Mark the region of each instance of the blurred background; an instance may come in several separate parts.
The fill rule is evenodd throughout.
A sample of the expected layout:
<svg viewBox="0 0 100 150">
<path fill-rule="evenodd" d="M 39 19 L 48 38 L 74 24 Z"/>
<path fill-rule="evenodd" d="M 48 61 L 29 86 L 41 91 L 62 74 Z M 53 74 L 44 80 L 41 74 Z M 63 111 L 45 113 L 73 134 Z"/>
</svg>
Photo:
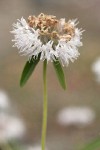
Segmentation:
<svg viewBox="0 0 100 150">
<path fill-rule="evenodd" d="M 86 30 L 83 34 L 83 47 L 80 48 L 80 56 L 77 61 L 64 68 L 65 73 L 67 82 L 67 90 L 63 91 L 58 82 L 52 63 L 48 63 L 48 117 L 47 140 L 47 150 L 78 150 L 85 144 L 89 142 L 96 137 L 100 136 L 100 0 L 60 0 L 62 1 L 54 0 L 0 0 L 0 91 L 5 91 L 9 97 L 10 101 L 12 104 L 12 108 L 16 110 L 16 114 L 21 116 L 25 124 L 26 131 L 25 135 L 21 140 L 22 143 L 26 145 L 40 145 L 41 132 L 42 120 L 43 86 L 42 79 L 42 62 L 40 62 L 35 71 L 27 83 L 22 89 L 19 85 L 20 76 L 27 59 L 27 57 L 21 57 L 18 53 L 17 48 L 12 48 L 13 43 L 12 42 L 13 37 L 10 32 L 12 29 L 12 25 L 15 21 L 23 16 L 26 20 L 29 15 L 37 15 L 42 12 L 48 14 L 57 16 L 57 18 L 66 18 L 66 20 L 78 18 L 79 22 L 78 27 Z"/>
</svg>

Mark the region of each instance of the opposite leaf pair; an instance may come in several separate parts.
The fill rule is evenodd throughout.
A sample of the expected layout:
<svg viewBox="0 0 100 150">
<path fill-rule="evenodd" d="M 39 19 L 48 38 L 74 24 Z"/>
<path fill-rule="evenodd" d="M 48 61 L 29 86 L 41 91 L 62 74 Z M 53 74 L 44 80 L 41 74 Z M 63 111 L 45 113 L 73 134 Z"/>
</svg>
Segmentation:
<svg viewBox="0 0 100 150">
<path fill-rule="evenodd" d="M 23 71 L 22 74 L 20 82 L 20 86 L 24 86 L 27 81 L 33 72 L 37 64 L 38 64 L 40 60 L 40 56 L 39 54 L 37 58 L 33 58 L 29 61 L 27 61 Z M 59 61 L 57 60 L 58 61 L 54 61 L 53 64 L 58 77 L 60 83 L 63 89 L 66 89 L 66 84 L 63 70 L 61 65 Z"/>
</svg>

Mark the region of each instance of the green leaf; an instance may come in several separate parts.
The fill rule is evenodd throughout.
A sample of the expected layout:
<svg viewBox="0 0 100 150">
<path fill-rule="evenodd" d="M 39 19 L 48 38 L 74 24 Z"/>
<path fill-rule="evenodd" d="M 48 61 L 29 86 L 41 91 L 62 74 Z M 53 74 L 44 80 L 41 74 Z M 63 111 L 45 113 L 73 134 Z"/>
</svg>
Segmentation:
<svg viewBox="0 0 100 150">
<path fill-rule="evenodd" d="M 40 59 L 40 55 L 37 55 L 39 56 L 35 59 L 33 58 L 29 61 L 27 61 L 24 68 L 21 76 L 20 85 L 21 87 L 24 86 L 27 81 L 31 75 L 34 70 Z"/>
<path fill-rule="evenodd" d="M 64 90 L 66 89 L 66 83 L 64 73 L 61 65 L 59 61 L 57 60 L 58 61 L 53 61 L 53 63 L 57 76 L 59 81 L 61 85 Z"/>
<path fill-rule="evenodd" d="M 100 138 L 100 137 L 98 138 L 97 138 L 87 145 L 81 150 L 98 150 L 100 149 Z M 99 149 L 98 149 L 98 148 L 99 148 Z"/>
</svg>

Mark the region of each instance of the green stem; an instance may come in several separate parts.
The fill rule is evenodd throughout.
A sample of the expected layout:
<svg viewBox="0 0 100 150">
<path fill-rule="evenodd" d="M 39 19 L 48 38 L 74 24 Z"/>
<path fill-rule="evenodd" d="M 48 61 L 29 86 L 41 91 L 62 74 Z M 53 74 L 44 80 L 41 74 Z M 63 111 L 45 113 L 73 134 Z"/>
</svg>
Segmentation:
<svg viewBox="0 0 100 150">
<path fill-rule="evenodd" d="M 47 80 L 46 76 L 47 70 L 47 62 L 45 59 L 43 66 L 43 93 L 44 91 L 43 96 L 44 96 L 43 99 L 43 118 L 42 129 L 42 133 L 41 142 L 42 150 L 45 150 L 45 146 L 46 136 L 47 120 Z"/>
</svg>

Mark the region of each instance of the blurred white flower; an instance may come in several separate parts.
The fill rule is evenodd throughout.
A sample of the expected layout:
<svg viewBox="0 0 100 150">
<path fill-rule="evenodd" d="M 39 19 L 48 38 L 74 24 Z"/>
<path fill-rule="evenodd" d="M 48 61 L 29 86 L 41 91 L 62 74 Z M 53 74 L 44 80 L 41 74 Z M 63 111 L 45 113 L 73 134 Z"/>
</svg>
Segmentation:
<svg viewBox="0 0 100 150">
<path fill-rule="evenodd" d="M 9 99 L 7 95 L 4 91 L 0 90 L 0 108 L 3 109 L 7 109 L 9 106 Z"/>
<path fill-rule="evenodd" d="M 26 149 L 29 150 L 41 150 L 41 146 L 39 145 L 35 145 L 37 146 L 30 146 Z M 47 148 L 44 150 L 49 150 Z"/>
<path fill-rule="evenodd" d="M 30 60 L 33 56 L 34 57 L 36 58 L 40 53 L 40 60 L 44 60 L 51 61 L 51 62 L 57 60 L 55 59 L 59 59 L 61 62 L 63 66 L 67 64 L 68 66 L 69 61 L 73 61 L 72 62 L 80 55 L 78 51 L 78 48 L 83 45 L 82 44 L 81 40 L 82 38 L 82 33 L 83 33 L 82 29 L 79 29 L 75 26 L 79 23 L 77 23 L 77 19 L 71 20 L 70 19 L 67 23 L 64 18 L 62 18 L 58 20 L 56 17 L 57 16 L 47 15 L 46 15 L 42 13 L 41 14 L 36 17 L 37 16 L 29 16 L 28 21 L 26 21 L 23 17 L 15 24 L 13 24 L 13 31 L 11 31 L 14 35 L 14 47 L 17 47 L 23 55 L 27 55 L 29 58 Z"/>
<path fill-rule="evenodd" d="M 25 131 L 25 128 L 23 123 L 22 120 L 19 119 L 19 118 L 7 115 L 6 113 L 0 113 L 0 143 L 4 143 L 8 141 L 9 140 L 20 138 L 21 138 Z"/>
<path fill-rule="evenodd" d="M 95 112 L 91 109 L 87 107 L 67 107 L 69 108 L 65 108 L 61 110 L 58 114 L 57 119 L 57 121 L 59 124 L 64 126 L 71 125 L 79 126 L 79 127 L 91 124 L 94 120 L 95 118 Z"/>
<path fill-rule="evenodd" d="M 92 65 L 92 71 L 94 72 L 95 76 L 95 80 L 100 83 L 100 56 L 99 59 L 98 57 Z"/>
</svg>

